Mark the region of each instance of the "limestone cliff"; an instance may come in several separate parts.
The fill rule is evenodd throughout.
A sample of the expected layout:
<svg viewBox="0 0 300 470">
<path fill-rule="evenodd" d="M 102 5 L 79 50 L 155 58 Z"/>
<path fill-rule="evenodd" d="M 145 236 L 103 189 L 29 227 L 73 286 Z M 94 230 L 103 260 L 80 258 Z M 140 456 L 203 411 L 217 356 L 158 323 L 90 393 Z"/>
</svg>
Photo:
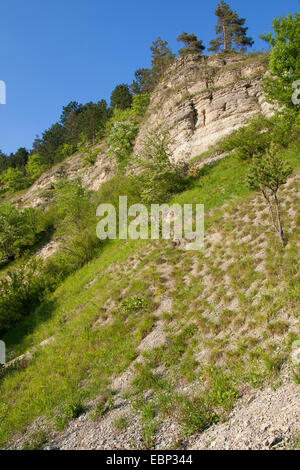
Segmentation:
<svg viewBox="0 0 300 470">
<path fill-rule="evenodd" d="M 253 57 L 238 55 L 224 59 L 215 54 L 209 57 L 201 58 L 195 56 L 177 59 L 167 72 L 165 77 L 152 95 L 151 102 L 136 142 L 135 150 L 137 155 L 141 149 L 143 140 L 148 131 L 161 125 L 169 129 L 174 142 L 173 151 L 175 161 L 182 159 L 187 160 L 206 151 L 224 137 L 245 124 L 250 118 L 259 113 L 269 116 L 272 112 L 270 106 L 264 102 L 264 96 L 261 87 L 262 80 L 266 72 L 266 56 L 260 55 Z"/>
<path fill-rule="evenodd" d="M 153 92 L 150 104 L 136 140 L 134 152 L 138 155 L 141 150 L 145 136 L 151 129 L 155 129 L 162 125 L 169 130 L 173 141 L 173 150 L 174 160 L 189 159 L 206 151 L 224 137 L 245 124 L 254 115 L 261 113 L 268 116 L 272 113 L 270 106 L 265 102 L 261 84 L 266 71 L 266 55 L 249 56 L 237 55 L 225 59 L 215 54 L 208 57 L 202 57 L 195 56 L 177 59 L 173 65 L 169 68 L 164 78 Z M 27 192 L 20 197 L 14 198 L 14 202 L 23 206 L 39 206 L 47 204 L 52 197 L 55 182 L 63 178 L 72 179 L 81 178 L 83 186 L 89 189 L 98 190 L 102 183 L 111 177 L 113 173 L 113 165 L 106 153 L 107 148 L 105 144 L 101 144 L 97 148 L 99 152 L 95 165 L 84 167 L 80 155 L 72 156 L 42 175 Z"/>
</svg>

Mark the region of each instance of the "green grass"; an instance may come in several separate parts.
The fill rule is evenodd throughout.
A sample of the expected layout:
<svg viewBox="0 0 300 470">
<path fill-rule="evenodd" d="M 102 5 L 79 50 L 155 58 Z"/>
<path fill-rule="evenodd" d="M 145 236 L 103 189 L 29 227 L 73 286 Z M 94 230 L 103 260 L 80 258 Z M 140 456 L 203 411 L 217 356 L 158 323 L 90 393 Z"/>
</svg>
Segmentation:
<svg viewBox="0 0 300 470">
<path fill-rule="evenodd" d="M 86 403 L 102 394 L 107 398 L 94 407 L 94 419 L 100 418 L 106 410 L 114 406 L 110 388 L 112 379 L 121 374 L 138 355 L 137 347 L 156 322 L 153 313 L 161 295 L 173 296 L 173 311 L 165 314 L 168 342 L 144 354 L 145 364 L 138 368 L 129 394 L 142 419 L 144 446 L 151 448 L 155 443 L 155 431 L 162 415 L 174 412 L 186 435 L 203 430 L 230 409 L 238 395 L 239 387 L 246 383 L 257 386 L 277 375 L 283 362 L 287 358 L 283 339 L 288 333 L 286 325 L 279 317 L 283 307 L 295 312 L 299 301 L 297 269 L 298 255 L 296 245 L 297 233 L 288 226 L 290 246 L 283 252 L 272 233 L 265 234 L 265 227 L 255 227 L 250 221 L 246 230 L 254 241 L 267 236 L 266 264 L 268 272 L 268 282 L 257 305 L 253 305 L 253 297 L 244 294 L 253 281 L 261 283 L 266 275 L 254 272 L 254 256 L 260 247 L 234 241 L 234 230 L 245 230 L 245 223 L 240 220 L 241 214 L 252 213 L 248 203 L 253 196 L 245 182 L 248 164 L 231 156 L 213 166 L 203 169 L 198 180 L 191 181 L 189 189 L 171 200 L 178 203 L 205 203 L 205 211 L 218 208 L 208 219 L 207 226 L 221 231 L 224 239 L 232 236 L 232 244 L 224 249 L 222 242 L 213 247 L 211 256 L 205 260 L 205 253 L 188 253 L 173 249 L 168 242 L 126 241 L 111 241 L 104 246 L 100 256 L 69 277 L 38 309 L 5 337 L 10 358 L 16 357 L 54 335 L 55 341 L 38 350 L 25 366 L 9 370 L 0 377 L 0 446 L 5 447 L 13 436 L 26 430 L 41 415 L 47 427 L 63 429 L 69 421 L 83 412 Z M 229 294 L 222 282 L 222 272 L 216 263 L 223 261 L 227 255 L 230 261 L 227 272 L 234 294 L 239 297 L 240 307 L 238 313 L 226 308 L 217 308 L 220 299 Z M 208 273 L 218 285 L 218 291 L 213 285 L 210 293 L 216 300 L 208 301 L 208 294 L 201 298 L 205 285 L 201 276 L 192 277 L 189 286 L 182 281 L 188 275 L 195 260 L 206 267 Z M 162 257 L 173 269 L 169 275 L 174 287 L 166 288 L 159 270 Z M 182 384 L 198 384 L 195 399 L 189 399 L 178 392 Z M 299 151 L 292 150 L 285 154 L 296 171 L 300 166 Z M 282 348 L 278 354 L 266 342 L 274 338 L 280 341 Z M 221 206 L 227 202 L 230 215 L 225 224 Z M 205 346 L 207 363 L 194 356 Z M 39 446 L 45 438 L 37 436 L 28 446 Z M 135 269 L 128 267 L 134 257 L 141 261 Z M 167 372 L 162 375 L 156 373 L 158 365 Z M 144 393 L 152 391 L 151 399 L 144 399 Z M 255 341 L 252 330 L 259 334 L 259 341 Z M 222 331 L 228 338 L 217 338 Z"/>
</svg>

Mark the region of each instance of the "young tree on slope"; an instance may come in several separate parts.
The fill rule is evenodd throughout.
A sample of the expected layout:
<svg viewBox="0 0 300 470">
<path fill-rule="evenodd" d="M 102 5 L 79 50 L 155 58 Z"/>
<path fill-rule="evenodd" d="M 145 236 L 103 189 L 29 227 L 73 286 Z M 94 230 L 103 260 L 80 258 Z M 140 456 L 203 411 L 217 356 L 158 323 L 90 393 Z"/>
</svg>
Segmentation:
<svg viewBox="0 0 300 470">
<path fill-rule="evenodd" d="M 244 26 L 246 20 L 243 18 L 239 18 L 237 13 L 231 9 L 229 5 L 222 0 L 221 0 L 214 14 L 218 17 L 216 28 L 217 38 L 210 41 L 210 46 L 209 51 L 219 51 L 223 47 L 224 52 L 236 49 L 242 50 L 246 50 L 247 46 L 251 47 L 254 43 L 251 37 L 246 36 L 248 28 Z"/>
<path fill-rule="evenodd" d="M 260 191 L 268 204 L 273 225 L 280 239 L 282 246 L 284 246 L 285 242 L 280 211 L 280 205 L 278 195 L 278 189 L 287 182 L 288 176 L 292 173 L 292 169 L 279 155 L 279 149 L 272 143 L 270 150 L 262 157 L 255 157 L 248 175 L 248 183 L 251 189 Z"/>
<path fill-rule="evenodd" d="M 177 37 L 177 41 L 182 41 L 184 44 L 184 48 L 178 51 L 181 56 L 184 56 L 192 54 L 202 54 L 205 49 L 205 47 L 202 40 L 198 40 L 197 36 L 193 34 L 189 34 L 185 32 L 182 33 L 182 34 Z"/>
</svg>

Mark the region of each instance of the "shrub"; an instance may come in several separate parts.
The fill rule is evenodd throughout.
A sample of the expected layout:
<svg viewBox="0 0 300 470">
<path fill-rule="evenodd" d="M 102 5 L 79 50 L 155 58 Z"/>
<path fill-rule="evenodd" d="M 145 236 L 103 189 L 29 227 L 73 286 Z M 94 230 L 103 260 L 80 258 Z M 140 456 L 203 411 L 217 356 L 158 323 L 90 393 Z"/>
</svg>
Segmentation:
<svg viewBox="0 0 300 470">
<path fill-rule="evenodd" d="M 39 178 L 40 175 L 44 172 L 46 168 L 46 164 L 44 163 L 44 159 L 38 154 L 34 154 L 29 156 L 28 162 L 25 168 L 26 172 L 26 174 L 28 177 L 30 183 L 32 183 Z"/>
<path fill-rule="evenodd" d="M 97 159 L 98 155 L 98 151 L 97 150 L 95 151 L 89 150 L 83 154 L 81 158 L 84 166 L 94 165 Z"/>
<path fill-rule="evenodd" d="M 115 157 L 117 162 L 119 165 L 126 164 L 132 154 L 134 141 L 138 131 L 138 127 L 136 124 L 129 122 L 116 122 L 113 126 L 111 130 L 110 134 L 108 138 L 108 144 L 110 148 L 107 154 Z"/>
<path fill-rule="evenodd" d="M 230 136 L 224 139 L 217 147 L 219 151 L 226 152 L 234 150 L 238 157 L 243 160 L 248 160 L 256 156 L 263 155 L 270 147 L 273 142 L 281 147 L 288 147 L 291 142 L 299 143 L 300 127 L 300 117 L 293 111 L 285 110 L 276 113 L 273 117 L 269 119 L 262 116 L 258 116 L 251 121 L 249 125 L 236 131 Z"/>
<path fill-rule="evenodd" d="M 187 176 L 188 166 L 184 162 L 171 163 L 172 156 L 170 148 L 171 142 L 168 132 L 162 131 L 161 132 L 148 134 L 145 140 L 142 154 L 142 158 L 137 161 L 138 165 L 142 167 L 144 171 L 137 177 L 141 190 L 141 195 L 142 201 L 146 204 L 160 203 L 165 202 L 174 194 L 180 192 L 185 188 L 186 182 L 185 177 Z"/>
<path fill-rule="evenodd" d="M 219 150 L 225 152 L 235 150 L 238 157 L 244 160 L 251 159 L 255 155 L 263 154 L 270 144 L 271 140 L 270 132 L 271 123 L 265 118 L 261 116 L 256 118 L 247 126 L 240 129 L 220 143 Z"/>
<path fill-rule="evenodd" d="M 28 182 L 23 172 L 19 169 L 10 167 L 6 171 L 1 174 L 0 179 L 1 184 L 10 190 L 15 191 L 26 188 L 28 186 Z"/>
<path fill-rule="evenodd" d="M 39 305 L 45 286 L 44 278 L 41 272 L 41 264 L 36 261 L 33 261 L 25 266 L 24 264 L 13 270 L 8 271 L 4 277 L 0 279 L 0 290 L 1 294 L 0 301 L 0 335 L 2 335 L 17 322 L 25 316 L 32 312 L 33 309 Z"/>
<path fill-rule="evenodd" d="M 293 86 L 293 82 L 299 79 L 300 69 L 300 44 L 299 40 L 300 30 L 300 13 L 295 13 L 294 17 L 290 14 L 285 17 L 275 18 L 273 22 L 274 36 L 270 33 L 261 35 L 261 38 L 267 42 L 271 46 L 270 61 L 270 75 L 265 78 L 265 90 L 268 100 L 272 103 L 276 102 L 280 106 L 290 108 L 299 113 L 300 109 L 300 105 L 296 105 L 292 102 Z"/>
<path fill-rule="evenodd" d="M 140 94 L 135 96 L 134 95 L 131 109 L 132 115 L 133 117 L 137 117 L 144 116 L 149 105 L 150 101 L 150 94 Z"/>
<path fill-rule="evenodd" d="M 62 160 L 70 156 L 76 152 L 77 147 L 78 146 L 74 144 L 64 143 L 58 149 L 56 155 L 56 159 L 54 160 L 58 161 Z"/>
<path fill-rule="evenodd" d="M 84 413 L 84 408 L 81 402 L 81 401 L 74 400 L 69 403 L 66 404 L 63 409 L 61 414 L 58 416 L 56 422 L 58 431 L 62 431 L 64 429 L 68 421 L 75 419 Z"/>
<path fill-rule="evenodd" d="M 8 262 L 10 258 L 16 257 L 27 247 L 34 244 L 37 239 L 36 235 L 43 229 L 43 223 L 41 214 L 37 209 L 29 208 L 23 209 L 25 210 L 21 212 L 9 204 L 0 205 L 0 224 L 1 228 L 0 237 L 0 265 Z"/>
<path fill-rule="evenodd" d="M 57 189 L 56 196 L 55 213 L 56 217 L 55 221 L 57 230 L 56 235 L 62 239 L 61 247 L 72 258 L 76 266 L 80 266 L 92 258 L 97 248 L 99 248 L 101 242 L 96 235 L 96 201 L 94 201 L 92 193 L 83 188 L 79 180 L 69 182 L 63 181 Z"/>
</svg>

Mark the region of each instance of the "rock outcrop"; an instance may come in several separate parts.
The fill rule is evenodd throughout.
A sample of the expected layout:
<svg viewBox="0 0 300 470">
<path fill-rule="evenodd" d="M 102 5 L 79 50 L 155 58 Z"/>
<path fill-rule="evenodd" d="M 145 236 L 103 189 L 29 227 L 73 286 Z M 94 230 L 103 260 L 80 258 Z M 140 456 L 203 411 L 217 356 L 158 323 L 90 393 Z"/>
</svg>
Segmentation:
<svg viewBox="0 0 300 470">
<path fill-rule="evenodd" d="M 162 127 L 169 130 L 173 143 L 173 152 L 174 160 L 189 160 L 213 147 L 219 140 L 246 124 L 250 118 L 260 113 L 269 117 L 272 113 L 272 109 L 264 100 L 264 96 L 261 86 L 266 70 L 266 55 L 249 56 L 237 55 L 224 59 L 215 54 L 208 57 L 195 56 L 180 58 L 169 68 L 165 77 L 152 94 L 151 101 L 137 138 L 134 151 L 138 155 L 142 149 L 144 139 L 148 132 Z M 30 206 L 45 206 L 51 201 L 56 182 L 64 178 L 71 179 L 81 178 L 83 186 L 92 190 L 98 190 L 102 183 L 108 180 L 113 174 L 113 165 L 107 155 L 105 144 L 95 146 L 99 152 L 95 164 L 90 166 L 83 166 L 81 154 L 70 157 L 43 174 L 26 193 L 13 199 L 15 203 L 23 207 Z M 203 163 L 213 162 L 223 157 L 212 153 Z"/>
<path fill-rule="evenodd" d="M 141 150 L 144 138 L 151 129 L 156 130 L 161 126 L 168 129 L 173 140 L 173 150 L 174 160 L 188 160 L 206 151 L 221 139 L 246 124 L 251 117 L 260 113 L 270 117 L 272 113 L 271 107 L 265 102 L 261 84 L 266 71 L 265 56 L 261 55 L 250 57 L 239 55 L 223 59 L 215 54 L 209 57 L 203 58 L 195 56 L 177 59 L 173 65 L 169 68 L 164 79 L 152 94 L 151 102 L 136 142 L 135 150 L 138 155 Z"/>
<path fill-rule="evenodd" d="M 112 164 L 105 153 L 103 146 L 98 146 L 97 149 L 99 152 L 95 164 L 88 166 L 83 166 L 82 158 L 80 154 L 70 157 L 41 175 L 39 179 L 23 194 L 13 199 L 13 202 L 24 207 L 30 206 L 34 207 L 47 205 L 51 201 L 54 194 L 55 184 L 64 179 L 73 180 L 80 178 L 84 187 L 91 190 L 98 190 L 101 185 L 111 177 L 112 169 Z"/>
</svg>

